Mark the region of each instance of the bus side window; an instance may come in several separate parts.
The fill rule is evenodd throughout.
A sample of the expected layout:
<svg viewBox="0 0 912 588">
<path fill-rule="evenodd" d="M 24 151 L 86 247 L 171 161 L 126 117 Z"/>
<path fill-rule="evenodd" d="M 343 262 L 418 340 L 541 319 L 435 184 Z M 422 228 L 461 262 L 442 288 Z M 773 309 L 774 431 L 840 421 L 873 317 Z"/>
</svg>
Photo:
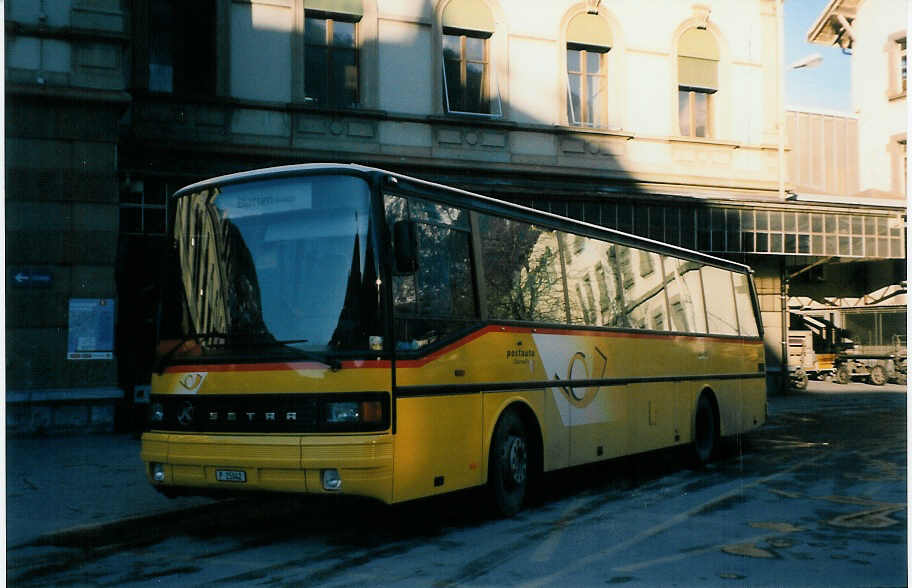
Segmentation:
<svg viewBox="0 0 912 588">
<path fill-rule="evenodd" d="M 412 257 L 410 264 L 409 273 L 404 272 L 393 275 L 393 295 L 397 349 L 407 351 L 415 351 L 462 329 L 477 319 L 473 270 L 471 259 L 470 237 L 467 211 L 419 199 L 385 195 L 387 221 L 394 247 L 405 245 L 409 250 L 405 256 L 394 250 L 394 257 Z"/>
<path fill-rule="evenodd" d="M 706 328 L 703 297 L 703 290 L 700 278 L 700 264 L 667 256 L 663 258 L 666 288 L 670 307 L 671 330 L 679 332 L 687 332 L 706 333 Z"/>
<path fill-rule="evenodd" d="M 664 331 L 669 328 L 662 275 L 660 265 L 660 258 L 656 253 L 616 244 L 612 248 L 614 254 L 610 259 L 614 267 L 614 272 L 622 286 L 617 292 L 616 305 L 618 313 L 625 318 L 615 318 L 613 326 Z M 638 268 L 633 267 L 635 258 Z"/>
<path fill-rule="evenodd" d="M 759 336 L 759 331 L 756 320 L 749 284 L 749 278 L 746 274 L 738 273 L 733 273 L 734 280 L 735 298 L 739 320 L 740 330 L 740 334 L 746 336 Z"/>
<path fill-rule="evenodd" d="M 479 215 L 479 231 L 481 238 L 485 289 L 488 314 L 495 319 L 536 321 L 562 323 L 566 322 L 566 314 L 559 245 L 555 231 L 524 223 L 487 215 Z"/>
<path fill-rule="evenodd" d="M 736 312 L 734 294 L 732 284 L 731 272 L 715 267 L 705 266 L 701 269 L 704 285 L 704 290 L 712 294 L 706 301 L 708 325 L 710 334 L 731 335 L 739 335 L 738 320 Z"/>
</svg>

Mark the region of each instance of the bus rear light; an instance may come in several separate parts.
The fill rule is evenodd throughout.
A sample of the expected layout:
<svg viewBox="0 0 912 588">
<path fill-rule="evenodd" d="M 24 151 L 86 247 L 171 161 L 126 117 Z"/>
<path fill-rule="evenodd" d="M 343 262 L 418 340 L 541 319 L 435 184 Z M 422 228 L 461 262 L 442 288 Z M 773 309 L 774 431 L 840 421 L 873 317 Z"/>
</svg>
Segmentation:
<svg viewBox="0 0 912 588">
<path fill-rule="evenodd" d="M 342 489 L 342 481 L 337 469 L 326 469 L 322 471 L 322 481 L 323 489 L 329 491 L 337 491 Z"/>
</svg>

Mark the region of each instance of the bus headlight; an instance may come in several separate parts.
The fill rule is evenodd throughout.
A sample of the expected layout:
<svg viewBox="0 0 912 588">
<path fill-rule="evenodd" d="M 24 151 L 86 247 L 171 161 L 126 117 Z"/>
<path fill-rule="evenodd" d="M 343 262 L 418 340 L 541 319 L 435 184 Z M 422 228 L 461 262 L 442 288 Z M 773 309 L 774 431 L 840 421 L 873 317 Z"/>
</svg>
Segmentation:
<svg viewBox="0 0 912 588">
<path fill-rule="evenodd" d="M 326 405 L 326 422 L 329 424 L 345 424 L 349 423 L 362 424 L 372 424 L 382 422 L 383 416 L 382 403 L 378 400 L 374 401 L 342 401 L 328 402 Z"/>
<path fill-rule="evenodd" d="M 164 418 L 164 408 L 161 402 L 155 402 L 150 405 L 150 411 L 149 416 L 150 422 L 157 423 L 163 422 Z"/>
<path fill-rule="evenodd" d="M 331 424 L 352 423 L 356 423 L 360 422 L 361 418 L 359 402 L 328 402 L 326 408 L 326 421 Z"/>
</svg>

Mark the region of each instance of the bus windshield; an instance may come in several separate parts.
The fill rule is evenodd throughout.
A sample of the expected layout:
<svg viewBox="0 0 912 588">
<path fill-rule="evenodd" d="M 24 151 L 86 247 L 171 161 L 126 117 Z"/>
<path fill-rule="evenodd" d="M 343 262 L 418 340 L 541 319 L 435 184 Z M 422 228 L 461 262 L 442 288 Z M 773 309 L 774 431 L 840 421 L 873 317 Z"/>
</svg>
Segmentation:
<svg viewBox="0 0 912 588">
<path fill-rule="evenodd" d="M 366 181 L 353 176 L 327 175 L 261 180 L 210 188 L 179 197 L 175 209 L 174 238 L 176 261 L 175 289 L 181 296 L 182 315 L 166 339 L 196 340 L 207 353 L 237 353 L 240 348 L 255 347 L 258 354 L 270 348 L 325 354 L 369 349 L 369 337 L 381 335 L 376 258 L 371 247 L 370 190 Z"/>
</svg>

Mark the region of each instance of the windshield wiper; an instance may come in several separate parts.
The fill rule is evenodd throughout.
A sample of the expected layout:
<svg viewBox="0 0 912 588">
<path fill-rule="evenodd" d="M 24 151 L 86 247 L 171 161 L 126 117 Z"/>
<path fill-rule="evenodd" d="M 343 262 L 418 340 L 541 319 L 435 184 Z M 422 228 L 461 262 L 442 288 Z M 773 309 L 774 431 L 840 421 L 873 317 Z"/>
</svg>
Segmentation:
<svg viewBox="0 0 912 588">
<path fill-rule="evenodd" d="M 254 344 L 258 347 L 275 346 L 280 346 L 287 352 L 305 359 L 316 361 L 329 365 L 332 371 L 337 371 L 342 368 L 342 364 L 339 360 L 319 352 L 309 351 L 288 347 L 289 345 L 309 342 L 309 339 L 291 339 L 287 340 L 281 340 L 261 341 Z"/>
<path fill-rule="evenodd" d="M 166 365 L 178 350 L 182 347 L 189 341 L 195 341 L 200 344 L 202 339 L 222 338 L 227 339 L 229 334 L 221 332 L 206 332 L 204 333 L 195 333 L 182 336 L 181 339 L 158 360 L 155 371 L 160 375 L 162 374 Z"/>
<path fill-rule="evenodd" d="M 333 372 L 342 369 L 342 363 L 337 359 L 318 353 L 293 348 L 287 346 L 296 343 L 306 343 L 308 339 L 277 340 L 270 338 L 266 339 L 261 335 L 231 335 L 221 332 L 207 332 L 186 335 L 164 355 L 158 361 L 156 372 L 162 374 L 166 366 L 178 350 L 190 340 L 200 342 L 204 339 L 223 338 L 225 342 L 217 345 L 221 347 L 236 346 L 263 347 L 279 347 L 285 352 L 301 358 L 327 364 Z"/>
</svg>

